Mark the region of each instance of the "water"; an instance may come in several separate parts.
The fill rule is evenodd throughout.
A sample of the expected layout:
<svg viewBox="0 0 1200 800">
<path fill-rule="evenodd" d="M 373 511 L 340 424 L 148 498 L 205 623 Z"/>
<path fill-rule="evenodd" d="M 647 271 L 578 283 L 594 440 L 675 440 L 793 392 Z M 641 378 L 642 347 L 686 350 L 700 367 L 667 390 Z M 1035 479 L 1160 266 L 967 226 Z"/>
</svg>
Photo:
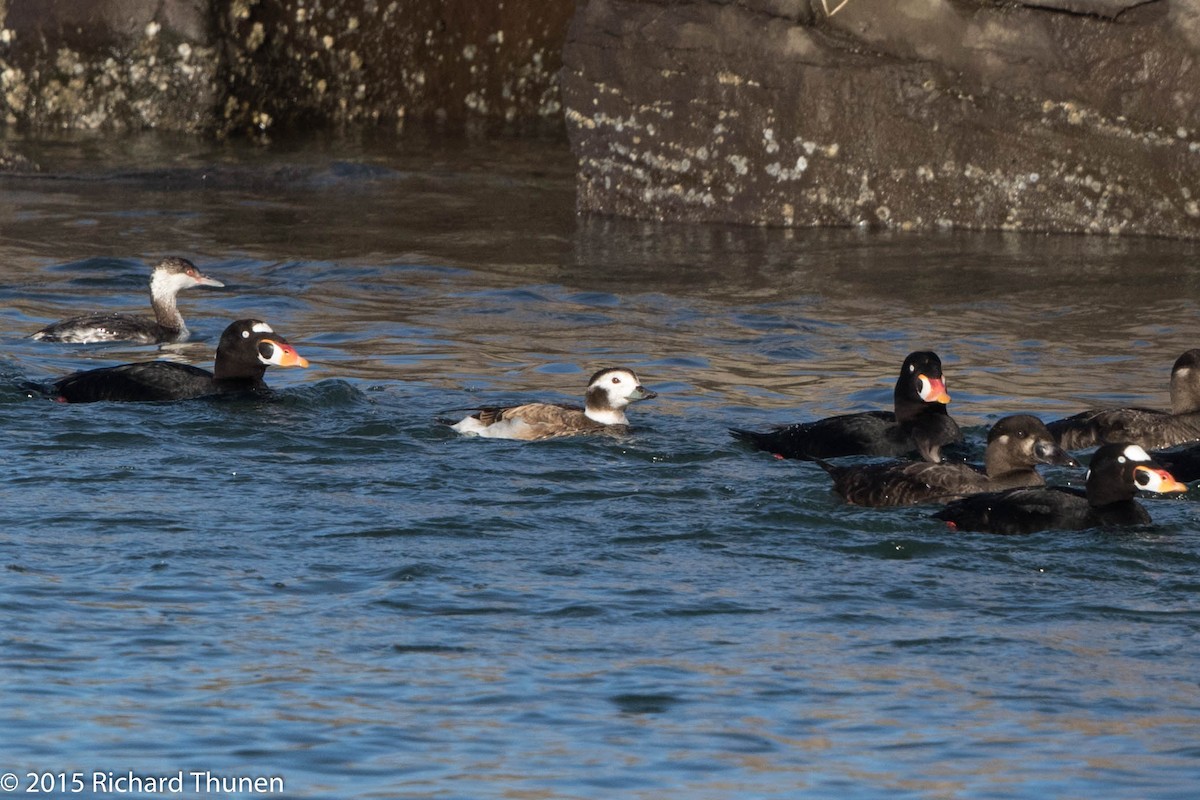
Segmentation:
<svg viewBox="0 0 1200 800">
<path fill-rule="evenodd" d="M 1165 406 L 1169 365 L 1195 342 L 1197 246 L 1169 241 L 955 234 L 919 236 L 672 226 L 574 216 L 569 154 L 560 142 L 310 141 L 261 150 L 139 137 L 119 142 L 17 143 L 46 167 L 41 177 L 4 178 L 0 203 L 0 420 L 0 562 L 4 567 L 0 772 L 66 773 L 51 796 L 114 796 L 105 776 L 185 776 L 187 797 L 257 795 L 195 790 L 192 774 L 282 777 L 285 796 L 306 798 L 1191 797 L 1200 778 L 1200 561 L 1195 498 L 1147 499 L 1155 525 L 1125 532 L 1047 533 L 1018 538 L 950 534 L 919 509 L 865 510 L 839 505 L 822 471 L 742 449 L 725 432 L 887 405 L 898 364 L 911 349 L 935 348 L 945 361 L 953 412 L 976 444 L 999 415 L 1025 411 L 1050 419 L 1100 401 Z M 85 367 L 161 356 L 207 365 L 224 324 L 242 315 L 266 318 L 313 363 L 309 370 L 270 370 L 274 400 L 70 406 L 30 399 L 20 385 Z M 594 368 L 629 364 L 660 397 L 633 407 L 631 437 L 524 443 L 459 439 L 436 421 L 480 402 L 578 398 Z M 189 256 L 228 288 L 187 292 L 180 301 L 196 340 L 176 348 L 46 345 L 23 338 L 45 323 L 86 310 L 143 310 L 147 262 L 167 253 Z"/>
</svg>

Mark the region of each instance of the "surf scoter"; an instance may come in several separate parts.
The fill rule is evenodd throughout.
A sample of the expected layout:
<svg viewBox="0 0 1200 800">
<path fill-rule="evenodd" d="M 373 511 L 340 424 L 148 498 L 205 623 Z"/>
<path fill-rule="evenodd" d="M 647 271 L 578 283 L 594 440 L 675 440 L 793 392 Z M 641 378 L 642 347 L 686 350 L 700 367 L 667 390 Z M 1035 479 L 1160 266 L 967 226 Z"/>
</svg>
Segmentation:
<svg viewBox="0 0 1200 800">
<path fill-rule="evenodd" d="M 730 428 L 733 437 L 781 457 L 809 460 L 854 455 L 904 456 L 916 452 L 924 461 L 941 462 L 941 447 L 962 440 L 960 429 L 944 408 L 949 401 L 939 357 L 931 351 L 919 351 L 909 354 L 903 364 L 894 391 L 894 412 L 876 411 L 841 415 L 812 422 L 791 425 L 764 432 Z"/>
<path fill-rule="evenodd" d="M 818 459 L 819 464 L 833 477 L 835 491 L 851 504 L 874 507 L 907 505 L 935 501 L 944 502 L 961 496 L 1018 487 L 1044 485 L 1044 480 L 1035 467 L 1039 464 L 1055 464 L 1078 467 L 1079 463 L 1057 445 L 1041 420 L 1028 414 L 1004 417 L 993 425 L 988 434 L 984 470 L 964 463 L 895 462 L 839 466 Z"/>
<path fill-rule="evenodd" d="M 596 372 L 589 381 L 584 407 L 545 403 L 533 403 L 510 407 L 485 408 L 450 426 L 459 433 L 484 437 L 524 440 L 537 440 L 579 434 L 603 432 L 628 423 L 624 410 L 631 402 L 654 398 L 657 394 L 644 388 L 635 372 L 624 368 L 608 368 Z"/>
<path fill-rule="evenodd" d="M 152 318 L 113 313 L 101 313 L 78 316 L 47 326 L 30 337 L 42 341 L 72 343 L 87 343 L 125 341 L 147 344 L 185 341 L 189 333 L 176 304 L 177 294 L 182 290 L 197 286 L 224 287 L 223 283 L 202 273 L 188 260 L 177 257 L 168 257 L 159 262 L 152 271 L 150 282 L 151 302 L 155 316 Z"/>
<path fill-rule="evenodd" d="M 1136 489 L 1162 493 L 1187 491 L 1187 487 L 1151 459 L 1144 449 L 1137 444 L 1115 443 L 1103 445 L 1093 455 L 1087 477 L 1085 491 L 1067 487 L 1020 488 L 972 495 L 952 502 L 933 516 L 946 522 L 951 529 L 1009 535 L 1028 534 L 1048 529 L 1079 530 L 1088 528 L 1148 524 L 1151 516 L 1134 498 Z"/>
<path fill-rule="evenodd" d="M 165 361 L 133 363 L 75 373 L 54 382 L 54 398 L 61 402 L 79 403 L 101 401 L 128 402 L 178 400 L 235 392 L 261 391 L 267 389 L 263 376 L 268 365 L 308 367 L 308 362 L 266 323 L 254 318 L 235 321 L 224 330 L 217 348 L 213 372 L 189 365 Z"/>
<path fill-rule="evenodd" d="M 1192 349 L 1181 355 L 1172 366 L 1170 382 L 1171 412 L 1142 408 L 1119 408 L 1091 409 L 1067 418 L 1048 423 L 1047 427 L 1065 449 L 1072 450 L 1082 449 L 1109 442 L 1127 442 L 1139 444 L 1147 450 L 1170 447 L 1187 442 L 1200 440 L 1200 349 Z"/>
</svg>

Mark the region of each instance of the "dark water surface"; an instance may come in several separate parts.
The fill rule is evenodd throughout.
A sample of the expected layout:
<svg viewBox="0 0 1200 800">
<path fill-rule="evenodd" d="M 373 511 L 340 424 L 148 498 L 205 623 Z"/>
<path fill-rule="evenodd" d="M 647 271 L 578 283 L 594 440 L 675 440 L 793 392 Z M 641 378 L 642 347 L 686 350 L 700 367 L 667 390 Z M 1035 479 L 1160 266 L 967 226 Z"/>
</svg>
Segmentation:
<svg viewBox="0 0 1200 800">
<path fill-rule="evenodd" d="M 1020 410 L 1051 419 L 1098 401 L 1164 406 L 1170 363 L 1197 342 L 1197 246 L 1153 240 L 966 234 L 918 235 L 671 226 L 575 217 L 570 157 L 561 142 L 311 142 L 262 150 L 138 138 L 104 143 L 11 144 L 44 166 L 38 177 L 0 177 L 0 420 L 0 555 L 2 772 L 83 773 L 87 796 L 107 796 L 92 774 L 282 776 L 287 797 L 358 798 L 1193 797 L 1200 782 L 1200 515 L 1195 496 L 1145 500 L 1156 522 L 1144 529 L 1007 538 L 951 534 L 918 509 L 875 511 L 841 506 L 820 469 L 743 450 L 725 431 L 884 406 L 905 353 L 932 347 L 944 358 L 954 413 L 977 443 L 995 418 Z M 226 322 L 249 315 L 266 319 L 313 362 L 309 370 L 272 370 L 273 400 L 69 406 L 29 398 L 20 385 L 90 366 L 167 356 L 206 366 Z M 631 437 L 526 443 L 458 439 L 436 419 L 479 402 L 578 398 L 593 369 L 631 365 L 660 397 L 634 407 Z M 189 257 L 228 286 L 182 296 L 195 341 L 175 348 L 46 345 L 24 338 L 45 323 L 86 310 L 144 310 L 147 263 L 167 253 Z"/>
</svg>

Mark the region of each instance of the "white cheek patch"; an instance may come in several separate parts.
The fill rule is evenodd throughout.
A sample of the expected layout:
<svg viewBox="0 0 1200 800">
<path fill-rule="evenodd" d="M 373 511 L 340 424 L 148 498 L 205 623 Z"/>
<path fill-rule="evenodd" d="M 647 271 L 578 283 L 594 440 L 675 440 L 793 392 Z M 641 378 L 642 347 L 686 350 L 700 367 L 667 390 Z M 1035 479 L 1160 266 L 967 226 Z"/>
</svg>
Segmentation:
<svg viewBox="0 0 1200 800">
<path fill-rule="evenodd" d="M 1138 445 L 1128 445 L 1123 451 L 1124 457 L 1131 461 L 1146 462 L 1151 461 L 1150 457 L 1142 447 Z"/>
<path fill-rule="evenodd" d="M 252 326 L 251 330 L 257 333 L 274 333 L 273 329 L 265 322 L 257 322 Z"/>
</svg>

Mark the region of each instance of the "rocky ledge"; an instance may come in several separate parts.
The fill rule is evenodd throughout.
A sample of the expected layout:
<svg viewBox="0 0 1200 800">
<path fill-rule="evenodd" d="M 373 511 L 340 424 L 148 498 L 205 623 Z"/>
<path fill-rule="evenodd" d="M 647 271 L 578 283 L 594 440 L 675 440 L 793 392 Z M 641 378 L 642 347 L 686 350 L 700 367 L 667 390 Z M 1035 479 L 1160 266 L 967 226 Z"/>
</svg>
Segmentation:
<svg viewBox="0 0 1200 800">
<path fill-rule="evenodd" d="M 223 135 L 251 132 L 258 134 L 359 125 L 402 126 L 407 120 L 430 121 L 460 130 L 470 125 L 561 125 L 558 79 L 562 41 L 574 4 L 560 0 L 189 0 L 0 0 L 0 117 L 7 125 L 28 129 L 162 130 Z"/>
<path fill-rule="evenodd" d="M 907 229 L 953 228 L 1145 234 L 1193 238 L 1200 231 L 1200 0 L 895 0 L 581 0 L 564 46 L 562 88 L 568 133 L 579 161 L 578 204 L 585 211 L 669 220 L 714 221 L 786 226 L 855 225 Z"/>
</svg>

